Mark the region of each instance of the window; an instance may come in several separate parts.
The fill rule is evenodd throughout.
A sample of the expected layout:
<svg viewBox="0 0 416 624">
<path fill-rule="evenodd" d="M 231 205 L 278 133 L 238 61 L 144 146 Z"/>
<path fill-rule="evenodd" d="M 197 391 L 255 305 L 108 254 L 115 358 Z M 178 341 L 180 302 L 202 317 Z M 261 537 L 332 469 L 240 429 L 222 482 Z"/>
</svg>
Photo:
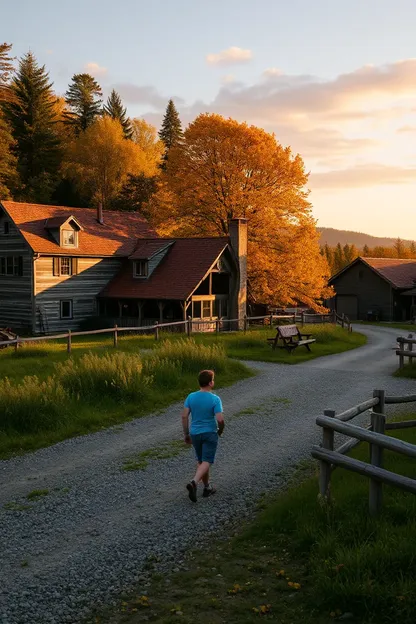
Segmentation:
<svg viewBox="0 0 416 624">
<path fill-rule="evenodd" d="M 148 273 L 148 262 L 145 260 L 139 260 L 134 262 L 134 277 L 147 277 Z"/>
<path fill-rule="evenodd" d="M 70 258 L 65 257 L 60 259 L 60 275 L 71 275 L 71 265 Z"/>
<path fill-rule="evenodd" d="M 7 221 L 4 222 L 3 230 L 5 235 L 8 235 L 10 231 L 9 228 L 9 222 Z"/>
<path fill-rule="evenodd" d="M 193 318 L 201 318 L 201 301 L 193 301 L 193 315 L 192 313 Z"/>
<path fill-rule="evenodd" d="M 73 304 L 72 300 L 61 300 L 60 303 L 60 318 L 63 319 L 72 319 L 73 317 Z"/>
<path fill-rule="evenodd" d="M 63 230 L 62 233 L 62 238 L 63 246 L 75 246 L 76 244 L 76 235 L 74 230 Z"/>
<path fill-rule="evenodd" d="M 203 301 L 202 304 L 202 317 L 205 318 L 210 318 L 211 316 L 211 301 L 209 300 L 207 301 Z"/>
<path fill-rule="evenodd" d="M 78 259 L 69 257 L 53 257 L 53 276 L 67 276 L 76 275 L 78 272 Z"/>
<path fill-rule="evenodd" d="M 17 276 L 23 276 L 23 256 L 7 256 L 0 258 L 0 275 Z"/>
</svg>

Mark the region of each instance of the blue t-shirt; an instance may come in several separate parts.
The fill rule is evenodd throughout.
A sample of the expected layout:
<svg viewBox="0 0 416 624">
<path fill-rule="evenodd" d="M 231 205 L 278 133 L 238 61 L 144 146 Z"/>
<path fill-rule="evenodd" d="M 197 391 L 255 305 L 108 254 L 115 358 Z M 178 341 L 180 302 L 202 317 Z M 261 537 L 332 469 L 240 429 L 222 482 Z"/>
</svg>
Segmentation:
<svg viewBox="0 0 416 624">
<path fill-rule="evenodd" d="M 210 432 L 217 432 L 218 427 L 215 414 L 223 411 L 222 403 L 219 397 L 211 392 L 201 391 L 197 391 L 188 395 L 185 401 L 185 407 L 191 410 L 191 424 L 190 431 L 191 435 Z"/>
</svg>

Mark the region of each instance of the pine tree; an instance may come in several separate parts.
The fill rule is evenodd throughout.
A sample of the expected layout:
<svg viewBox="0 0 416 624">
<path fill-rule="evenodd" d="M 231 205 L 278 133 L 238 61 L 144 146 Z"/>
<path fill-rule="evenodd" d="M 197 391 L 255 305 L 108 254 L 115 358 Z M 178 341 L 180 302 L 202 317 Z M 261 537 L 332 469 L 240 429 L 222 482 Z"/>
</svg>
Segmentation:
<svg viewBox="0 0 416 624">
<path fill-rule="evenodd" d="M 13 60 L 10 56 L 10 52 L 12 47 L 11 44 L 4 43 L 0 45 L 0 103 L 10 101 L 13 97 L 13 93 L 10 88 L 10 78 L 14 69 L 13 64 Z"/>
<path fill-rule="evenodd" d="M 335 249 L 334 256 L 334 268 L 336 273 L 343 269 L 345 265 L 345 262 L 343 250 L 340 243 L 338 243 Z"/>
<path fill-rule="evenodd" d="M 44 202 L 48 201 L 56 183 L 56 177 L 60 162 L 61 152 L 58 138 L 55 131 L 54 96 L 48 74 L 44 66 L 40 67 L 33 54 L 29 52 L 20 60 L 18 71 L 11 84 L 14 99 L 4 105 L 5 115 L 9 122 L 15 142 L 14 150 L 18 160 L 18 170 L 23 187 L 22 194 L 22 199 Z"/>
<path fill-rule="evenodd" d="M 101 101 L 102 94 L 101 87 L 91 75 L 85 73 L 73 75 L 72 81 L 65 95 L 65 99 L 70 111 L 65 114 L 67 123 L 73 124 L 78 134 L 82 131 L 85 131 L 96 119 L 102 112 L 102 99 Z"/>
<path fill-rule="evenodd" d="M 103 110 L 104 114 L 107 114 L 120 122 L 123 128 L 124 135 L 126 139 L 131 139 L 133 134 L 131 122 L 127 115 L 127 111 L 122 102 L 120 95 L 113 89 L 109 97 L 108 97 L 106 105 L 104 105 Z"/>
<path fill-rule="evenodd" d="M 363 257 L 369 257 L 370 251 L 368 245 L 364 245 L 362 252 Z"/>
<path fill-rule="evenodd" d="M 170 98 L 159 134 L 160 139 L 162 140 L 165 146 L 165 153 L 163 157 L 164 163 L 161 167 L 165 168 L 168 157 L 169 150 L 173 147 L 181 144 L 183 140 L 183 134 L 181 122 L 173 100 Z"/>
<path fill-rule="evenodd" d="M 10 128 L 0 110 L 0 198 L 7 199 L 11 196 L 10 190 L 16 187 L 18 179 L 16 167 L 17 163 L 17 159 L 14 155 L 12 150 L 14 143 Z"/>
</svg>

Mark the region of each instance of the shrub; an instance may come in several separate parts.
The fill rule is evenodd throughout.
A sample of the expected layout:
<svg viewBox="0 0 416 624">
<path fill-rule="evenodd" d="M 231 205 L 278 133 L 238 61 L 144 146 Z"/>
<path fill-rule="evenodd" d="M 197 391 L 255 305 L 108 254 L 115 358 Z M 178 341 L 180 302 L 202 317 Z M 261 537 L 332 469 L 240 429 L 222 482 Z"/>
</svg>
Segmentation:
<svg viewBox="0 0 416 624">
<path fill-rule="evenodd" d="M 14 385 L 6 378 L 0 382 L 0 429 L 6 432 L 33 433 L 43 430 L 56 429 L 67 421 L 69 413 L 68 408 L 68 395 L 61 384 L 52 378 L 40 383 L 37 376 L 24 377 L 22 384 Z"/>
<path fill-rule="evenodd" d="M 56 364 L 57 376 L 64 388 L 74 396 L 87 400 L 96 400 L 97 398 L 108 397 L 118 400 L 135 400 L 143 398 L 146 394 L 151 380 L 142 374 L 142 361 L 140 355 L 123 353 L 106 353 L 101 356 L 89 352 L 78 360 L 70 359 L 64 363 Z"/>
</svg>

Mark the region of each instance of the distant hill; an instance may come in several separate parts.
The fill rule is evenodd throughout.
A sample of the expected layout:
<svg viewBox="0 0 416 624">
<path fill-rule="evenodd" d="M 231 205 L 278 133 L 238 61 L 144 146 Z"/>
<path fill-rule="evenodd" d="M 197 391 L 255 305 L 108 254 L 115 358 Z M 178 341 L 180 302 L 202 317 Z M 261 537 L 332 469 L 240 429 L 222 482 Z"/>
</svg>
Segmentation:
<svg viewBox="0 0 416 624">
<path fill-rule="evenodd" d="M 366 245 L 369 247 L 381 246 L 386 247 L 391 247 L 398 238 L 385 238 L 372 236 L 364 233 L 344 230 L 339 230 L 331 228 L 319 227 L 317 228 L 321 235 L 320 240 L 320 244 L 323 245 L 327 244 L 331 247 L 337 246 L 338 241 L 342 246 L 349 243 L 349 245 L 353 244 L 360 249 Z M 413 241 L 404 240 L 404 244 L 409 244 Z"/>
</svg>

